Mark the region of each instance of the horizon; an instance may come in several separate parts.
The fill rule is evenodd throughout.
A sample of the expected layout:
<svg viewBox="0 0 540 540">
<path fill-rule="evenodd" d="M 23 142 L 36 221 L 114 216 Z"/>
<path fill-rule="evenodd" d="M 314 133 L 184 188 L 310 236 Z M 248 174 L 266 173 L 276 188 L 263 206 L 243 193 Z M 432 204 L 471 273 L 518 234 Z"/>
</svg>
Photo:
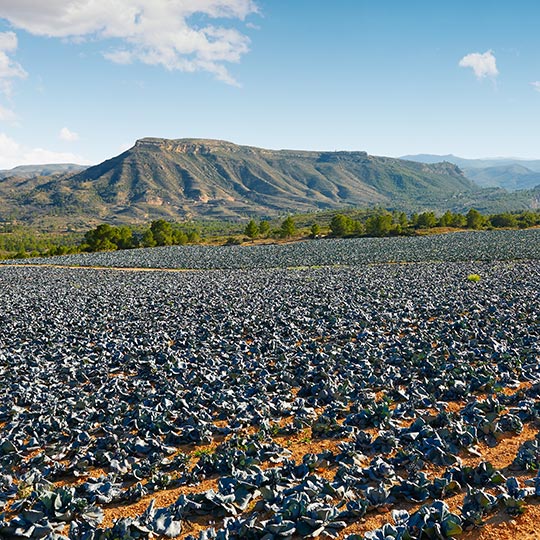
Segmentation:
<svg viewBox="0 0 540 540">
<path fill-rule="evenodd" d="M 453 153 L 439 154 L 423 153 L 395 156 L 380 154 L 374 154 L 362 149 L 327 149 L 283 148 L 259 147 L 248 144 L 240 144 L 232 141 L 221 139 L 197 138 L 193 137 L 173 138 L 167 138 L 151 136 L 136 139 L 131 146 L 110 156 L 104 158 L 103 160 L 90 163 L 82 163 L 65 161 L 51 162 L 42 162 L 18 164 L 11 167 L 0 168 L 0 172 L 13 170 L 22 167 L 57 165 L 74 165 L 88 167 L 96 166 L 106 161 L 114 158 L 134 148 L 137 142 L 144 139 L 152 139 L 198 141 L 212 141 L 229 143 L 234 145 L 258 148 L 265 150 L 280 151 L 324 152 L 367 152 L 368 155 L 378 157 L 385 157 L 395 159 L 404 159 L 423 156 L 443 157 L 454 157 L 460 159 L 486 161 L 540 161 L 539 157 L 494 156 L 467 157 Z"/>
<path fill-rule="evenodd" d="M 51 163 L 97 164 L 123 152 L 148 133 L 158 133 L 160 138 L 207 138 L 269 149 L 293 149 L 311 151 L 365 151 L 372 155 L 394 157 L 423 154 L 452 155 L 470 159 L 511 159 L 523 161 L 540 159 L 535 117 L 540 113 L 540 75 L 535 54 L 540 44 L 536 30 L 540 6 L 529 0 L 502 6 L 481 0 L 473 6 L 463 0 L 445 6 L 421 0 L 410 6 L 364 0 L 340 0 L 331 6 L 300 0 L 292 4 L 258 0 L 209 0 L 195 9 L 183 1 L 141 0 L 135 6 L 127 0 L 119 0 L 112 9 L 108 1 L 70 0 L 50 5 L 34 0 L 7 0 L 0 5 L 0 169 Z"/>
</svg>

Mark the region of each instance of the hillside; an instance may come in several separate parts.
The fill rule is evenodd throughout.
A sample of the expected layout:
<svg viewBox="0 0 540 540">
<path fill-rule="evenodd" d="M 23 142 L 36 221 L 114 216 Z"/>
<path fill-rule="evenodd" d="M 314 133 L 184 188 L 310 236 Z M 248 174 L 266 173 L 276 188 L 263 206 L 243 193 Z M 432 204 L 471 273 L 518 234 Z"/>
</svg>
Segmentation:
<svg viewBox="0 0 540 540">
<path fill-rule="evenodd" d="M 113 216 L 122 221 L 146 220 L 158 216 L 177 218 L 196 216 L 227 218 L 253 214 L 272 214 L 349 206 L 430 204 L 432 200 L 443 201 L 459 193 L 474 191 L 474 185 L 462 175 L 458 168 L 451 165 L 427 165 L 371 156 L 363 152 L 324 152 L 274 151 L 236 145 L 220 141 L 144 139 L 137 142 L 133 148 L 112 159 L 74 175 L 35 178 L 31 181 L 13 178 L 0 184 L 0 196 L 4 207 L 18 208 L 18 215 L 62 213 L 78 216 L 88 214 L 104 219 Z"/>
<path fill-rule="evenodd" d="M 522 160 L 513 158 L 467 159 L 452 155 L 442 155 L 420 154 L 416 155 L 403 156 L 402 159 L 429 164 L 444 162 L 455 164 L 462 169 L 466 177 L 472 180 L 482 187 L 498 187 L 512 191 L 524 189 L 532 189 L 540 184 L 540 160 Z"/>
<path fill-rule="evenodd" d="M 148 138 L 137 141 L 133 148 L 107 161 L 74 174 L 59 174 L 31 178 L 11 177 L 0 181 L 0 219 L 18 219 L 40 224 L 69 224 L 75 227 L 103 221 L 137 223 L 161 217 L 178 220 L 194 218 L 218 219 L 237 218 L 251 215 L 268 216 L 286 213 L 348 207 L 382 206 L 407 210 L 438 209 L 462 209 L 478 203 L 480 210 L 490 210 L 504 202 L 505 207 L 520 208 L 529 206 L 529 197 L 515 197 L 507 201 L 505 191 L 483 192 L 456 167 L 449 163 L 425 164 L 391 158 L 371 156 L 364 152 L 316 152 L 285 150 L 277 151 L 237 145 L 223 141 L 187 139 L 175 140 Z"/>
<path fill-rule="evenodd" d="M 510 164 L 492 167 L 480 168 L 468 168 L 463 170 L 466 176 L 482 187 L 501 187 L 512 191 L 522 189 L 531 189 L 540 185 L 540 173 L 518 164 Z"/>
</svg>

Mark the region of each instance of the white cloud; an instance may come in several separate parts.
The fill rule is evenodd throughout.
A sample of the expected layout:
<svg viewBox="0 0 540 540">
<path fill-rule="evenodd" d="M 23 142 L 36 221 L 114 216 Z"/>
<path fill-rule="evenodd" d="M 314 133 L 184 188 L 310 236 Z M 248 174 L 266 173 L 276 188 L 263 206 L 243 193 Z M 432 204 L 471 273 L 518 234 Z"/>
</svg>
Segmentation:
<svg viewBox="0 0 540 540">
<path fill-rule="evenodd" d="M 9 95 L 12 89 L 12 79 L 17 78 L 23 78 L 27 77 L 27 74 L 21 66 L 9 56 L 17 50 L 18 42 L 16 34 L 13 32 L 0 32 L 0 92 Z"/>
<path fill-rule="evenodd" d="M 14 111 L 11 110 L 0 105 L 0 121 L 15 124 L 17 120 L 17 116 Z"/>
<path fill-rule="evenodd" d="M 73 132 L 66 127 L 64 127 L 60 130 L 59 137 L 60 139 L 67 142 L 74 142 L 79 140 L 79 135 L 75 132 Z"/>
<path fill-rule="evenodd" d="M 123 64 L 139 61 L 148 64 L 160 65 L 170 70 L 195 71 L 208 71 L 219 79 L 231 84 L 236 84 L 224 64 L 238 62 L 249 49 L 249 38 L 231 25 L 233 21 L 243 21 L 248 15 L 257 13 L 256 0 L 46 0 L 3 0 L 0 4 L 0 17 L 9 20 L 14 26 L 25 30 L 35 35 L 74 39 L 86 38 L 112 40 L 112 47 L 104 52 L 104 56 L 111 61 Z M 224 19 L 231 19 L 231 23 L 224 27 Z"/>
<path fill-rule="evenodd" d="M 472 53 L 465 56 L 460 60 L 459 65 L 461 67 L 467 67 L 472 68 L 477 78 L 482 79 L 488 77 L 496 77 L 499 73 L 496 64 L 496 58 L 491 50 L 489 50 L 484 53 Z"/>
<path fill-rule="evenodd" d="M 540 92 L 540 81 L 535 81 L 530 83 L 533 88 L 537 91 Z"/>
<path fill-rule="evenodd" d="M 0 169 L 10 169 L 16 166 L 21 165 L 47 164 L 54 163 L 68 163 L 89 164 L 88 160 L 77 154 L 57 152 L 41 148 L 29 148 L 22 145 L 3 133 L 0 133 Z"/>
</svg>

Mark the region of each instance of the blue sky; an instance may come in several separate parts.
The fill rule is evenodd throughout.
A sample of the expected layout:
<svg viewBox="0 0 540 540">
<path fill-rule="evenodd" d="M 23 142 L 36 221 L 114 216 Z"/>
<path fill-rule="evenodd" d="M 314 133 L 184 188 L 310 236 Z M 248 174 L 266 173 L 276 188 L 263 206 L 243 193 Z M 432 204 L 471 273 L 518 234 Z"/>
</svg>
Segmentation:
<svg viewBox="0 0 540 540">
<path fill-rule="evenodd" d="M 452 153 L 466 157 L 511 156 L 540 159 L 540 4 L 533 2 L 454 1 L 450 2 L 383 0 L 85 0 L 1 0 L 0 5 L 0 169 L 24 163 L 71 161 L 96 163 L 117 154 L 143 136 L 175 138 L 194 137 L 226 139 L 237 143 L 272 148 L 367 150 L 370 154 L 395 156 L 418 153 Z"/>
</svg>

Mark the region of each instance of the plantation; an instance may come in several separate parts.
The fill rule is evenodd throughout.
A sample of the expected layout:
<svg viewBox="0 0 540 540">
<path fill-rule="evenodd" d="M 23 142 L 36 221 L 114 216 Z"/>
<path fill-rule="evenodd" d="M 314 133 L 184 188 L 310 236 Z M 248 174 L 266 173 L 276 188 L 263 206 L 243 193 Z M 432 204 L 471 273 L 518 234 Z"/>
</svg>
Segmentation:
<svg viewBox="0 0 540 540">
<path fill-rule="evenodd" d="M 162 538 L 225 539 L 345 538 L 349 540 L 479 538 L 535 538 L 540 512 L 540 271 L 540 230 L 455 233 L 443 236 L 316 241 L 272 246 L 182 246 L 23 260 L 0 268 L 0 538 L 88 539 L 97 540 Z M 107 267 L 111 269 L 71 268 L 67 266 Z M 180 273 L 166 269 L 197 269 Z"/>
</svg>

